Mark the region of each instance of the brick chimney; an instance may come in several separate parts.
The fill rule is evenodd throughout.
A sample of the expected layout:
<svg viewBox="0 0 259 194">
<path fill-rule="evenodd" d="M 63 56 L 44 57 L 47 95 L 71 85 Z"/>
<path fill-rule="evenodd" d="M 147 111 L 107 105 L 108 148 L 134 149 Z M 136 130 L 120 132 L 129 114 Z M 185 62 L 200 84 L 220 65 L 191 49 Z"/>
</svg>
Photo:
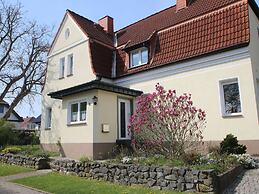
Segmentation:
<svg viewBox="0 0 259 194">
<path fill-rule="evenodd" d="M 188 0 L 176 0 L 176 11 L 178 11 L 182 9 L 187 7 L 188 5 Z"/>
<path fill-rule="evenodd" d="M 108 33 L 112 35 L 114 34 L 114 29 L 113 18 L 109 16 L 104 16 L 104 17 L 98 20 L 98 24 L 103 27 L 104 30 Z"/>
</svg>

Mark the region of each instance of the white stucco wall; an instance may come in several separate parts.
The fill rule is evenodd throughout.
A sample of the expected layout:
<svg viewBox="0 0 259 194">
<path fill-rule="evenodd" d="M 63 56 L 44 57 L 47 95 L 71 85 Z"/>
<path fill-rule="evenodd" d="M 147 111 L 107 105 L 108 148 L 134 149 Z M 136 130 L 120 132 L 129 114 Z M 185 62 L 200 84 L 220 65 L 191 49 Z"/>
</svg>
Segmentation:
<svg viewBox="0 0 259 194">
<path fill-rule="evenodd" d="M 75 142 L 73 143 L 82 142 L 80 135 L 82 131 L 73 135 L 70 133 L 73 127 L 69 127 L 69 131 L 66 125 L 66 101 L 52 99 L 46 94 L 88 82 L 95 79 L 91 66 L 90 53 L 89 49 L 88 38 L 82 33 L 78 27 L 74 22 L 72 18 L 66 17 L 63 24 L 61 26 L 60 31 L 57 35 L 56 41 L 54 42 L 52 50 L 49 54 L 48 65 L 46 80 L 43 92 L 42 105 L 41 141 L 41 143 L 56 143 L 61 136 L 61 143 L 70 142 Z M 74 62 L 73 76 L 67 76 L 67 58 L 69 54 L 73 54 Z M 52 123 L 51 130 L 45 130 L 46 126 L 46 110 L 50 106 L 52 109 Z M 63 79 L 59 79 L 59 65 L 61 57 L 65 57 L 65 76 Z M 70 30 L 70 35 L 68 39 L 65 39 L 65 31 L 68 27 Z M 80 127 L 77 126 L 77 131 Z M 90 139 L 85 139 L 86 141 Z"/>
<path fill-rule="evenodd" d="M 193 60 L 176 64 L 155 70 L 130 76 L 117 80 L 117 84 L 139 90 L 142 90 L 145 94 L 155 90 L 155 84 L 158 83 L 162 84 L 167 89 L 176 89 L 178 95 L 185 93 L 191 93 L 192 95 L 195 106 L 196 106 L 205 110 L 207 115 L 207 126 L 204 132 L 205 140 L 222 140 L 227 134 L 231 133 L 237 136 L 241 140 L 259 140 L 259 128 L 257 120 L 257 115 L 256 104 L 253 80 L 253 75 L 248 48 L 243 48 L 231 51 L 230 51 Z M 221 110 L 221 103 L 219 87 L 219 80 L 228 79 L 230 78 L 238 78 L 239 80 L 241 92 L 242 116 L 232 117 L 223 117 Z"/>
</svg>

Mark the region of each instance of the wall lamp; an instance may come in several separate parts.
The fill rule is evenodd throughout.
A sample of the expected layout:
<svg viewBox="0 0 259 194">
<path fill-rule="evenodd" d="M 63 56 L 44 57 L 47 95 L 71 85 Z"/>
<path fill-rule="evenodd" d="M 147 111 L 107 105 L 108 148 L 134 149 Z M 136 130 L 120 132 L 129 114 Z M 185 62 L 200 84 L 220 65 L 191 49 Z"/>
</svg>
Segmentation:
<svg viewBox="0 0 259 194">
<path fill-rule="evenodd" d="M 96 105 L 97 105 L 98 99 L 98 98 L 99 97 L 95 96 L 91 99 L 93 100 L 93 104 Z"/>
</svg>

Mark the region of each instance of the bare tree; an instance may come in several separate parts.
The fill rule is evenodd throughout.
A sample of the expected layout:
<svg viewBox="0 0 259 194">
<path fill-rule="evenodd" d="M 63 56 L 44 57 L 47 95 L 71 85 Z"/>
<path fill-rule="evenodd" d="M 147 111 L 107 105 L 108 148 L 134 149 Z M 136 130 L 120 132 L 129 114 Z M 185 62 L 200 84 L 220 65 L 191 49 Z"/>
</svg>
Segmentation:
<svg viewBox="0 0 259 194">
<path fill-rule="evenodd" d="M 9 4 L 4 1 L 0 1 L 0 100 L 9 99 L 10 105 L 8 110 L 4 116 L 5 119 L 9 118 L 11 113 L 15 107 L 27 97 L 32 97 L 40 93 L 44 83 L 46 72 L 47 63 L 46 63 L 49 46 L 49 31 L 48 27 L 39 25 L 34 21 L 28 21 L 23 13 L 21 4 Z"/>
</svg>

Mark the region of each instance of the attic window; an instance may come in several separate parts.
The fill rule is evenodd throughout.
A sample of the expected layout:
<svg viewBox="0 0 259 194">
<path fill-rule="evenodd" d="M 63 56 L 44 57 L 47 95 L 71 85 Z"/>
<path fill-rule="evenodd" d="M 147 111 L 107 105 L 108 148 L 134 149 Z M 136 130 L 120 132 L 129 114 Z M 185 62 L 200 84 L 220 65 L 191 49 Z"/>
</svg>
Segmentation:
<svg viewBox="0 0 259 194">
<path fill-rule="evenodd" d="M 68 27 L 65 32 L 65 39 L 68 39 L 70 35 L 70 31 Z"/>
<path fill-rule="evenodd" d="M 130 68 L 132 68 L 140 66 L 148 63 L 148 48 L 144 47 L 137 49 L 130 52 Z"/>
</svg>

